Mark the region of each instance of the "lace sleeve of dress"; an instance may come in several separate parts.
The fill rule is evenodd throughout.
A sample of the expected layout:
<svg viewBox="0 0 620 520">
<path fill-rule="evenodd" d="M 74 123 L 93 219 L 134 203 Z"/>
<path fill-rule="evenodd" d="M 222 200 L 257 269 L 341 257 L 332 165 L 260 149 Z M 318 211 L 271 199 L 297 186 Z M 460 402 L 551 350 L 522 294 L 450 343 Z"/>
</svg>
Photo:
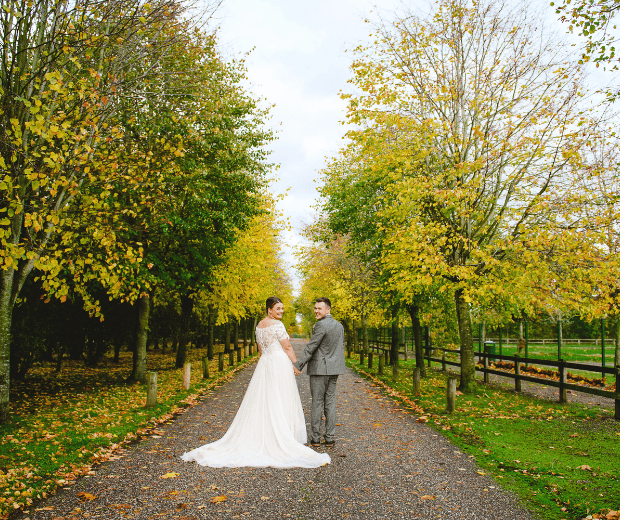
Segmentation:
<svg viewBox="0 0 620 520">
<path fill-rule="evenodd" d="M 278 340 L 282 340 L 290 338 L 283 323 L 280 322 L 278 327 L 276 329 L 276 333 Z"/>
</svg>

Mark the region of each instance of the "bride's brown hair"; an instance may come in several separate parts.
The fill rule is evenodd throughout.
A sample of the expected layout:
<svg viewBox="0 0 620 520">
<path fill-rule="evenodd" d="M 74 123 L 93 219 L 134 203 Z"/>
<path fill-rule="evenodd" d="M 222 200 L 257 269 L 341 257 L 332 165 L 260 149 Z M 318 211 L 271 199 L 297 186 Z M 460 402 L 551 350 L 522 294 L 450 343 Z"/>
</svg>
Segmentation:
<svg viewBox="0 0 620 520">
<path fill-rule="evenodd" d="M 284 303 L 277 297 L 273 296 L 266 299 L 266 310 L 268 313 L 268 310 L 272 308 L 278 303 Z"/>
</svg>

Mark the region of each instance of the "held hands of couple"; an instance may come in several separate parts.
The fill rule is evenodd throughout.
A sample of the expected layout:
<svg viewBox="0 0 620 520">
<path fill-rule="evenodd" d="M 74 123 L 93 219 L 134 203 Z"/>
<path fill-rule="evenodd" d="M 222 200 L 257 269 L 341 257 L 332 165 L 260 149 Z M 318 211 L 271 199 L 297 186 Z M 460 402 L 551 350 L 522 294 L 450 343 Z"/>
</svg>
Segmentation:
<svg viewBox="0 0 620 520">
<path fill-rule="evenodd" d="M 294 374 L 297 376 L 301 374 L 301 371 L 299 370 L 295 367 L 293 367 L 294 371 Z"/>
</svg>

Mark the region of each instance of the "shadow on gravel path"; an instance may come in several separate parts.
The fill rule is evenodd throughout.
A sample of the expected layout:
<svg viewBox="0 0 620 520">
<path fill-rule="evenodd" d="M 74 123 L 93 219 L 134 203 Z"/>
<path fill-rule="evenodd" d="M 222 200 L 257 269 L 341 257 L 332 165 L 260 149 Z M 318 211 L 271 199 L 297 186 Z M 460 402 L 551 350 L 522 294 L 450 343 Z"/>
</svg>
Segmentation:
<svg viewBox="0 0 620 520">
<path fill-rule="evenodd" d="M 214 469 L 180 461 L 183 452 L 222 437 L 233 419 L 254 369 L 252 365 L 230 381 L 204 395 L 201 401 L 164 429 L 161 437 L 154 436 L 129 449 L 120 459 L 97 466 L 94 476 L 80 479 L 74 486 L 60 490 L 46 501 L 14 517 L 22 520 L 98 519 L 168 519 L 185 520 L 241 518 L 256 519 L 339 519 L 343 518 L 392 519 L 396 518 L 510 520 L 531 518 L 514 497 L 496 487 L 492 480 L 477 473 L 477 468 L 471 459 L 426 425 L 415 422 L 415 417 L 348 370 L 337 382 L 337 447 L 330 449 L 332 464 L 316 469 Z M 307 420 L 310 407 L 309 378 L 304 374 L 297 379 Z M 292 341 L 298 354 L 306 342 Z M 211 498 L 226 495 L 226 501 L 212 503 Z"/>
</svg>

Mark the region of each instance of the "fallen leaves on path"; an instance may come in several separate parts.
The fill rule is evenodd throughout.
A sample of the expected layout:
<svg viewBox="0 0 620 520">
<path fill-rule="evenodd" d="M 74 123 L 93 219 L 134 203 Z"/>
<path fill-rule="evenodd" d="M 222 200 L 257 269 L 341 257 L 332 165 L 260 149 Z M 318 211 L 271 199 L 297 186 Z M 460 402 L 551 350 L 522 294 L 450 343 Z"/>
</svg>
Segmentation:
<svg viewBox="0 0 620 520">
<path fill-rule="evenodd" d="M 225 495 L 219 495 L 221 496 L 216 496 L 211 498 L 210 501 L 212 503 L 219 503 L 224 502 L 227 500 L 227 496 Z"/>
</svg>

